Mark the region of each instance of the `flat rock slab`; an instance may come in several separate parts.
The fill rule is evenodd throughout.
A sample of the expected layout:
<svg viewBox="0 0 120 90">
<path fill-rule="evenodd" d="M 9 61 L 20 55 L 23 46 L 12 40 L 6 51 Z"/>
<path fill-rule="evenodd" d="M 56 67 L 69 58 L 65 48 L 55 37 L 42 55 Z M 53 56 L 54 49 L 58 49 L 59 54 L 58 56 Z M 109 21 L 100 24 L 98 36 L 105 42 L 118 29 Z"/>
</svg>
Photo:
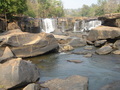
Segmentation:
<svg viewBox="0 0 120 90">
<path fill-rule="evenodd" d="M 40 85 L 43 87 L 49 88 L 49 90 L 88 90 L 88 78 L 86 77 L 84 77 L 76 75 L 74 76 L 72 76 L 65 79 L 55 79 L 48 81 L 47 81 L 44 83 Z"/>
<path fill-rule="evenodd" d="M 89 41 L 103 40 L 110 39 L 119 38 L 120 36 L 120 28 L 114 27 L 102 26 L 98 26 L 100 27 L 97 27 L 91 30 L 87 38 Z"/>
</svg>

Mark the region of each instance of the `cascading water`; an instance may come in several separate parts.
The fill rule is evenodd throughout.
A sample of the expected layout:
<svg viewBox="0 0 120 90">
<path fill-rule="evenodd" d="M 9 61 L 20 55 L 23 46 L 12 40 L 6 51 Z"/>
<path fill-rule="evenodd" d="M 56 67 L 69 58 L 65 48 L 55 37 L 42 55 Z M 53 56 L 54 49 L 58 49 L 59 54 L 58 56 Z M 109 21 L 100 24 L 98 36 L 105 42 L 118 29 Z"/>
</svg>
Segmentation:
<svg viewBox="0 0 120 90">
<path fill-rule="evenodd" d="M 56 28 L 55 22 L 54 21 L 56 20 L 47 18 L 42 20 L 43 24 L 43 29 L 41 30 L 47 33 L 53 32 Z"/>
<path fill-rule="evenodd" d="M 88 31 L 96 27 L 101 25 L 101 21 L 96 19 L 97 20 L 93 20 L 85 21 L 86 20 L 79 21 L 75 21 L 74 26 L 74 32 L 79 32 Z"/>
<path fill-rule="evenodd" d="M 74 32 L 77 32 L 79 29 L 79 23 L 81 22 L 77 21 L 74 23 Z"/>
</svg>

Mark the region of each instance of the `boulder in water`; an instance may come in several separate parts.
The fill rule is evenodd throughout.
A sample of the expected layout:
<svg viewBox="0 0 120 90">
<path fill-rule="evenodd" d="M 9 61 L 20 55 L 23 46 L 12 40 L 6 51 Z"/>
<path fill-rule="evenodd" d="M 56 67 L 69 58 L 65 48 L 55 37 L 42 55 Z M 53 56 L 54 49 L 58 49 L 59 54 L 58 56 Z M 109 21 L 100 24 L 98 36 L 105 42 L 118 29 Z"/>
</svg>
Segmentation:
<svg viewBox="0 0 120 90">
<path fill-rule="evenodd" d="M 0 77 L 0 85 L 4 87 L 6 89 L 10 88 L 17 87 L 25 85 L 29 83 L 36 82 L 38 79 L 39 81 L 40 75 L 40 73 L 38 68 L 33 64 L 29 61 L 25 61 L 20 58 L 14 58 L 16 59 L 12 59 L 2 64 L 0 64 L 0 74 L 1 72 Z"/>
<path fill-rule="evenodd" d="M 119 38 L 120 36 L 120 28 L 114 27 L 103 26 L 99 26 L 99 27 L 92 29 L 89 34 L 87 38 L 88 40 L 93 41 L 101 40 L 112 39 Z"/>
<path fill-rule="evenodd" d="M 100 55 L 103 55 L 111 53 L 113 50 L 111 46 L 104 46 L 100 48 L 101 49 L 96 50 L 96 53 Z"/>
<path fill-rule="evenodd" d="M 42 87 L 46 87 L 50 89 L 48 90 L 88 90 L 88 78 L 86 77 L 75 75 L 73 76 L 71 76 L 65 79 L 55 79 L 48 81 L 44 82 L 46 83 L 41 84 Z"/>
</svg>

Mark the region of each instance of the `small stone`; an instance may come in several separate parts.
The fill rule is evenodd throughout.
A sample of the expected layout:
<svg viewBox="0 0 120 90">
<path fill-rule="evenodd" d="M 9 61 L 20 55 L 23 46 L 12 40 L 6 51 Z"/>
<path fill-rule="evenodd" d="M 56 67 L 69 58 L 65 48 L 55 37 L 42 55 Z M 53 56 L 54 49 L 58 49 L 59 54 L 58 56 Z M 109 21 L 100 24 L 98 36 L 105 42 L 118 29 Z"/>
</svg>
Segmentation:
<svg viewBox="0 0 120 90">
<path fill-rule="evenodd" d="M 66 60 L 69 62 L 80 63 L 84 62 L 83 61 L 77 60 Z"/>
<path fill-rule="evenodd" d="M 90 53 L 87 54 L 83 56 L 86 57 L 88 58 L 93 56 L 92 55 L 91 53 Z"/>
<path fill-rule="evenodd" d="M 93 48 L 93 46 L 85 46 L 84 49 L 87 50 L 92 50 Z"/>
</svg>

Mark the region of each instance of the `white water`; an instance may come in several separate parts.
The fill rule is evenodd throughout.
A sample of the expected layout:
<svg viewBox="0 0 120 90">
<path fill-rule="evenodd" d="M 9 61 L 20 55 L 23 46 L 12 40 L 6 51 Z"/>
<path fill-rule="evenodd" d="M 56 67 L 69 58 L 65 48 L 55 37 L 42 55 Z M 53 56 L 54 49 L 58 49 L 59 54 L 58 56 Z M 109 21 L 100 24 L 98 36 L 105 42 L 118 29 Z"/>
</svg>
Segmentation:
<svg viewBox="0 0 120 90">
<path fill-rule="evenodd" d="M 92 29 L 101 25 L 103 23 L 99 20 L 95 20 L 87 21 L 84 20 L 80 21 L 76 21 L 74 24 L 74 32 L 79 32 L 88 31 Z"/>
<path fill-rule="evenodd" d="M 43 19 L 42 21 L 43 23 L 43 27 L 42 31 L 47 32 L 45 33 L 50 33 L 54 31 L 56 28 L 56 26 L 55 19 L 45 18 L 47 19 Z"/>
</svg>

